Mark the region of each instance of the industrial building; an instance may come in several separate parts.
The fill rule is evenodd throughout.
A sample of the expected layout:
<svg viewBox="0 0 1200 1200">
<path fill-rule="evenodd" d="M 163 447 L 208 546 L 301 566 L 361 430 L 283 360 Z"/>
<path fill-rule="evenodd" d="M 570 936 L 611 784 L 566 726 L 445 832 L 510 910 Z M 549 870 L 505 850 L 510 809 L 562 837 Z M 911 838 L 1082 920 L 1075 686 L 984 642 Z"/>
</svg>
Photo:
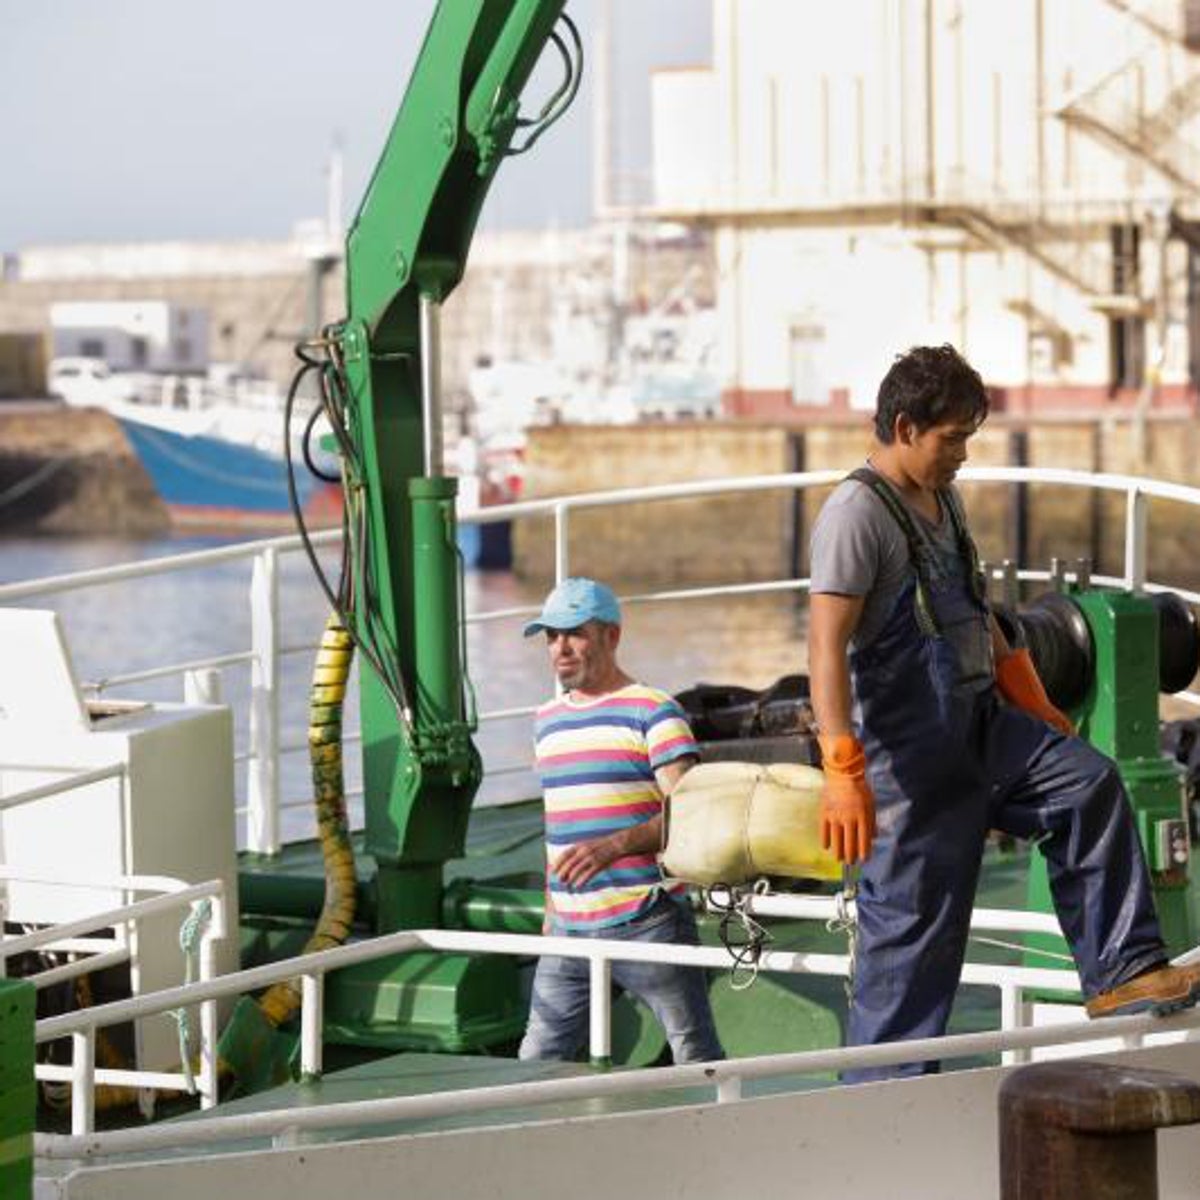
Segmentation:
<svg viewBox="0 0 1200 1200">
<path fill-rule="evenodd" d="M 812 408 L 871 406 L 874 386 L 895 352 L 918 342 L 954 342 L 973 360 L 994 389 L 995 405 L 1014 413 L 1193 410 L 1200 371 L 1200 198 L 1200 5 L 1176 0 L 858 0 L 823 6 L 780 0 L 713 0 L 713 62 L 701 68 L 658 73 L 653 82 L 654 195 L 644 214 L 683 222 L 715 232 L 723 397 L 728 413 L 796 419 Z"/>
</svg>

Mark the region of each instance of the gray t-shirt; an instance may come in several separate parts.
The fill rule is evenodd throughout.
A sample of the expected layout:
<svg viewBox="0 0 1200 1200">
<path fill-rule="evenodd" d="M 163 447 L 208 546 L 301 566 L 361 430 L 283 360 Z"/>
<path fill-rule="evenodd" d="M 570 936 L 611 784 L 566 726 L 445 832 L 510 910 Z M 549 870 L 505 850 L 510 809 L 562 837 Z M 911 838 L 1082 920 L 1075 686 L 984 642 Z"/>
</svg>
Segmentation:
<svg viewBox="0 0 1200 1200">
<path fill-rule="evenodd" d="M 854 651 L 869 645 L 881 631 L 911 573 L 908 545 L 901 527 L 867 485 L 848 479 L 839 484 L 820 511 L 811 536 L 811 592 L 865 597 L 863 612 L 849 646 Z M 936 524 L 909 505 L 918 533 L 925 538 L 933 553 L 933 570 L 946 575 L 963 577 L 968 568 L 961 557 L 951 515 L 943 510 Z M 958 646 L 965 676 L 991 675 L 990 649 L 977 634 L 969 638 L 969 645 Z"/>
</svg>

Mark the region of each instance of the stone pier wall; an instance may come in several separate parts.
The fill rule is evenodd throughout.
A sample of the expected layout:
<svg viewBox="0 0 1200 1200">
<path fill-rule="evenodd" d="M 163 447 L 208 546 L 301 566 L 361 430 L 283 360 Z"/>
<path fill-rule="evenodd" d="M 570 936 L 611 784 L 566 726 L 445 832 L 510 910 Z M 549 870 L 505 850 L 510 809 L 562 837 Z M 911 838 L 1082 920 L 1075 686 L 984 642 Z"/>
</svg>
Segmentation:
<svg viewBox="0 0 1200 1200">
<path fill-rule="evenodd" d="M 615 576 L 652 585 L 685 581 L 700 584 L 774 577 L 787 573 L 795 522 L 792 496 L 782 491 L 651 503 L 571 513 L 569 540 L 571 569 L 576 573 Z M 599 427 L 563 426 L 532 430 L 527 454 L 526 499 L 706 479 L 779 473 L 789 470 L 792 436 L 785 429 L 751 425 L 709 423 Z M 553 523 L 549 517 L 520 521 L 514 531 L 515 570 L 522 575 L 544 580 L 553 574 Z"/>
<path fill-rule="evenodd" d="M 49 534 L 147 536 L 165 531 L 169 524 L 168 513 L 118 424 L 109 414 L 93 409 L 69 409 L 58 405 L 0 404 L 0 535 Z"/>
<path fill-rule="evenodd" d="M 584 511 L 571 517 L 570 564 L 575 573 L 596 573 L 649 585 L 692 585 L 772 579 L 807 571 L 807 538 L 828 488 L 810 489 L 799 501 L 782 492 Z M 827 468 L 846 472 L 862 462 L 872 442 L 866 420 L 797 426 L 708 423 L 618 427 L 556 427 L 532 430 L 527 453 L 526 499 L 660 483 Z M 971 443 L 971 465 L 1017 464 L 1136 475 L 1200 486 L 1200 427 L 1194 421 L 1158 419 L 1147 423 L 1140 452 L 1137 434 L 1128 422 L 1058 421 L 1032 425 L 993 419 Z M 1049 566 L 1050 558 L 1090 558 L 1098 572 L 1119 573 L 1124 549 L 1124 501 L 1120 495 L 1041 484 L 1025 490 L 1025 564 Z M 1156 500 L 1150 508 L 1150 571 L 1153 578 L 1179 586 L 1200 586 L 1200 510 Z M 963 493 L 982 556 L 995 562 L 1018 555 L 1019 493 L 1010 485 L 964 484 Z M 542 582 L 553 575 L 553 532 L 548 518 L 519 522 L 514 535 L 516 572 Z"/>
</svg>

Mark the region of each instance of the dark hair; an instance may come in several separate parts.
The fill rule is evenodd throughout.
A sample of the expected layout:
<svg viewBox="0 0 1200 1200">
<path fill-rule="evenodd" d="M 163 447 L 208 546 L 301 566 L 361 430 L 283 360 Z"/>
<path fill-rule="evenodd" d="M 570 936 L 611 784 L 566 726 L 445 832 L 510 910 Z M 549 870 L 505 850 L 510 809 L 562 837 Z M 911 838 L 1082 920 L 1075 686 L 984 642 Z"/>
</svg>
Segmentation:
<svg viewBox="0 0 1200 1200">
<path fill-rule="evenodd" d="M 876 437 L 885 444 L 893 442 L 896 418 L 904 413 L 921 432 L 949 420 L 972 420 L 977 427 L 987 416 L 989 404 L 987 393 L 980 376 L 950 344 L 915 347 L 897 358 L 881 382 L 878 392 L 874 424 Z"/>
</svg>

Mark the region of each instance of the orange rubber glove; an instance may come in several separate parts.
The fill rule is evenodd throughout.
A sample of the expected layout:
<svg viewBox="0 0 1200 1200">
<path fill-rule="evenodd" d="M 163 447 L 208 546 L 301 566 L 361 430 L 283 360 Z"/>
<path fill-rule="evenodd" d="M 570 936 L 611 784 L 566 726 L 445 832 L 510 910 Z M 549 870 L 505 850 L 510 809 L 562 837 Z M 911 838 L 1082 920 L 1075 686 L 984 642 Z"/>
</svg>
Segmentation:
<svg viewBox="0 0 1200 1200">
<path fill-rule="evenodd" d="M 820 806 L 822 848 L 833 852 L 838 861 L 852 864 L 869 858 L 876 828 L 874 796 L 865 777 L 866 760 L 861 744 L 852 734 L 818 735 L 818 741 L 821 749 L 824 780 Z"/>
<path fill-rule="evenodd" d="M 996 677 L 998 689 L 1005 700 L 1014 706 L 1044 721 L 1063 734 L 1074 734 L 1074 728 L 1069 718 L 1052 703 L 1045 691 L 1028 650 L 1023 648 L 1011 652 L 999 659 L 996 665 Z"/>
</svg>

